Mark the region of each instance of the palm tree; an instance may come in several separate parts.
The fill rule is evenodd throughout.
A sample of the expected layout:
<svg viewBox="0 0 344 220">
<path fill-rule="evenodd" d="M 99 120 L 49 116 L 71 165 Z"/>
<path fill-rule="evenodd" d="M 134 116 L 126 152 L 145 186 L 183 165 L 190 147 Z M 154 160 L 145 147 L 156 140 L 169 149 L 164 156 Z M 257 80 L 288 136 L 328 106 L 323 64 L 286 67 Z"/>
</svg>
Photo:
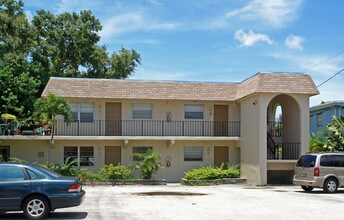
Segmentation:
<svg viewBox="0 0 344 220">
<path fill-rule="evenodd" d="M 68 125 L 71 121 L 71 108 L 69 104 L 66 99 L 57 97 L 57 96 L 52 93 L 48 93 L 46 97 L 39 98 L 34 104 L 35 108 L 35 112 L 34 114 L 35 118 L 38 118 L 47 122 L 51 127 L 51 137 L 49 142 L 48 153 L 48 162 L 50 162 L 50 156 L 51 148 L 53 143 L 56 124 L 56 116 L 61 114 L 64 118 L 64 120 Z"/>
</svg>

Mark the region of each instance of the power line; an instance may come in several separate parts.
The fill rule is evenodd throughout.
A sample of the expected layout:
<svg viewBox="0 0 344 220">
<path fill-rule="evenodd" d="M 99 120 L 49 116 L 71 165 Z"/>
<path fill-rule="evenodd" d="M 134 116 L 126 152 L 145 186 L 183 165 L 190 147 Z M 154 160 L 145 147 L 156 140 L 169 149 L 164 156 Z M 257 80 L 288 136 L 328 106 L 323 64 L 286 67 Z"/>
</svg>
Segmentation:
<svg viewBox="0 0 344 220">
<path fill-rule="evenodd" d="M 336 76 L 343 71 L 344 71 L 344 69 L 342 69 L 329 78 L 322 83 L 318 85 L 317 84 L 317 88 L 318 88 L 332 79 Z"/>
<path fill-rule="evenodd" d="M 336 54 L 335 55 L 325 59 L 321 61 L 320 62 L 313 65 L 303 70 L 305 71 L 313 68 L 314 67 L 319 65 L 333 58 L 338 56 L 343 53 L 344 53 L 344 50 Z"/>
</svg>

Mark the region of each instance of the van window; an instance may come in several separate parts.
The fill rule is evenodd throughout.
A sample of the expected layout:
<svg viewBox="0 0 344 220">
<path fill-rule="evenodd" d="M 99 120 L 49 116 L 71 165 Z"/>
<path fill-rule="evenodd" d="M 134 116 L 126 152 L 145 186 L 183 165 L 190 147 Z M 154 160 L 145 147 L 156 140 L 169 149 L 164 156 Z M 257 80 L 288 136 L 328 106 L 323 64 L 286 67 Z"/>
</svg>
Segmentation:
<svg viewBox="0 0 344 220">
<path fill-rule="evenodd" d="M 304 155 L 302 156 L 301 156 L 297 162 L 296 166 L 299 167 L 313 167 L 315 166 L 316 156 L 312 155 Z"/>
<path fill-rule="evenodd" d="M 335 156 L 336 155 L 322 155 L 320 159 L 320 166 L 334 167 L 332 166 L 334 166 Z"/>
<path fill-rule="evenodd" d="M 338 167 L 344 167 L 344 155 L 337 155 L 336 157 L 335 166 Z"/>
</svg>

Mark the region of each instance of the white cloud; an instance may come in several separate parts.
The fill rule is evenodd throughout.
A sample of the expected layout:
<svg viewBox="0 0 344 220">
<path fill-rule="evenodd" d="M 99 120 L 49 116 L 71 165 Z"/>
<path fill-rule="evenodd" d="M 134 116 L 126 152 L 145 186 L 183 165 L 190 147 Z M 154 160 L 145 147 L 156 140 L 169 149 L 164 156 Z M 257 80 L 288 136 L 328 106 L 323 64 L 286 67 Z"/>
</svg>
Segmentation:
<svg viewBox="0 0 344 220">
<path fill-rule="evenodd" d="M 279 27 L 283 26 L 287 23 L 294 20 L 297 16 L 297 9 L 300 7 L 303 0 L 252 0 L 245 6 L 239 9 L 236 9 L 229 12 L 224 16 L 223 20 L 219 22 L 219 25 L 223 25 L 229 21 L 227 20 L 237 19 L 258 22 L 270 25 L 274 27 Z"/>
<path fill-rule="evenodd" d="M 150 19 L 145 16 L 139 12 L 131 12 L 118 15 L 114 16 L 104 22 L 103 30 L 101 32 L 101 36 L 105 37 L 106 36 L 119 34 L 123 33 L 134 32 L 145 30 L 169 30 L 176 29 L 179 25 L 179 23 L 158 22 Z"/>
<path fill-rule="evenodd" d="M 273 42 L 269 37 L 268 35 L 260 33 L 256 33 L 251 30 L 246 33 L 241 29 L 240 29 L 236 31 L 234 37 L 236 40 L 240 41 L 241 45 L 239 46 L 244 46 L 249 47 L 259 42 L 267 42 L 270 46 Z"/>
<path fill-rule="evenodd" d="M 303 50 L 303 46 L 300 44 L 303 43 L 305 39 L 303 37 L 294 35 L 290 35 L 286 38 L 285 43 L 285 45 L 290 48 L 292 49 L 296 49 Z"/>
</svg>

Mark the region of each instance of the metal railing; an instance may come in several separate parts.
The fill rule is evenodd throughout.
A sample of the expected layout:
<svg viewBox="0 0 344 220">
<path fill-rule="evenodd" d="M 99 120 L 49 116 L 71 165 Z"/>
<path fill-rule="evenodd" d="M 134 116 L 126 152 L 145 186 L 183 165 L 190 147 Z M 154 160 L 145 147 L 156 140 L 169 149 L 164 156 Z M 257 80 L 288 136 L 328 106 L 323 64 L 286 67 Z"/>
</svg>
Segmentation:
<svg viewBox="0 0 344 220">
<path fill-rule="evenodd" d="M 61 120 L 56 120 L 55 135 L 58 136 L 213 136 L 236 137 L 240 137 L 240 122 L 236 121 L 230 122 L 200 121 L 168 121 L 146 120 L 104 120 L 82 121 L 74 121 L 68 124 Z M 1 126 L 0 135 L 40 135 L 49 134 L 50 130 L 46 125 L 43 125 L 38 122 L 32 121 L 31 125 L 23 124 L 19 122 L 12 122 Z"/>
<path fill-rule="evenodd" d="M 283 123 L 281 122 L 269 122 L 267 123 L 267 127 L 269 134 L 273 137 L 282 137 L 283 135 Z"/>
<path fill-rule="evenodd" d="M 300 143 L 292 143 L 288 142 L 290 143 L 276 143 L 277 148 L 276 149 L 275 154 L 272 153 L 268 147 L 267 154 L 267 159 L 274 160 L 274 159 L 291 160 L 295 160 L 299 158 L 300 154 Z"/>
</svg>

